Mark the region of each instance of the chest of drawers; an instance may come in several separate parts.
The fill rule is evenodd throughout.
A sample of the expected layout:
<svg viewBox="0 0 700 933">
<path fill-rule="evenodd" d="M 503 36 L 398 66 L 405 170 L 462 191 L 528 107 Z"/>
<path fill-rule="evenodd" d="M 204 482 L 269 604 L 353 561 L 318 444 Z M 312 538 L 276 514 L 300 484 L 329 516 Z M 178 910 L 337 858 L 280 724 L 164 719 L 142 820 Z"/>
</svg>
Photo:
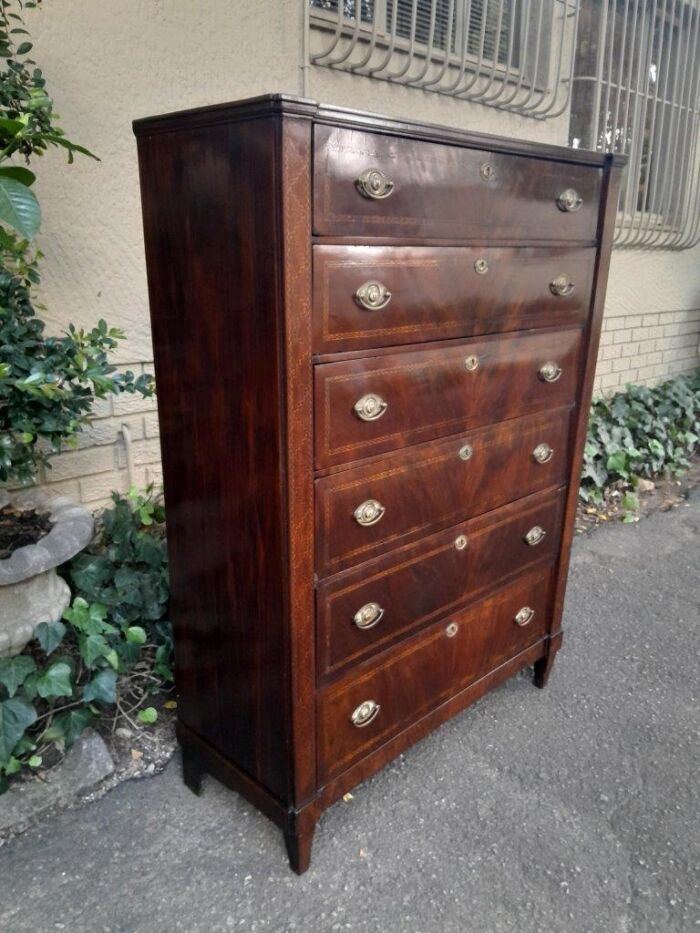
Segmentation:
<svg viewBox="0 0 700 933">
<path fill-rule="evenodd" d="M 281 96 L 269 97 L 136 121 L 166 500 L 178 690 L 178 728 L 186 782 L 196 791 L 207 771 L 241 793 L 283 828 L 292 867 L 301 873 L 309 863 L 314 826 L 324 809 L 395 756 L 524 666 L 534 666 L 535 684 L 544 686 L 562 641 L 561 618 L 579 475 L 602 314 L 621 163 L 615 158 L 375 117 Z"/>
</svg>

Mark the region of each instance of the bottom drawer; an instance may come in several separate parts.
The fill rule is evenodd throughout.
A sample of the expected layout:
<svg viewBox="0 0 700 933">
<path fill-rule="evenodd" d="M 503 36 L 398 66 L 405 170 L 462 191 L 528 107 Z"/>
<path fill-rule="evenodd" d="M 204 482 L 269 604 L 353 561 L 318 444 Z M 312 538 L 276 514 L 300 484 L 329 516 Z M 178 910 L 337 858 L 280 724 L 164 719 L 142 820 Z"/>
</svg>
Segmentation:
<svg viewBox="0 0 700 933">
<path fill-rule="evenodd" d="M 435 626 L 394 650 L 385 662 L 359 675 L 350 676 L 320 692 L 318 702 L 319 751 L 319 777 L 324 781 L 341 772 L 443 701 L 542 638 L 547 630 L 551 573 L 549 569 L 528 575 L 465 611 Z"/>
</svg>

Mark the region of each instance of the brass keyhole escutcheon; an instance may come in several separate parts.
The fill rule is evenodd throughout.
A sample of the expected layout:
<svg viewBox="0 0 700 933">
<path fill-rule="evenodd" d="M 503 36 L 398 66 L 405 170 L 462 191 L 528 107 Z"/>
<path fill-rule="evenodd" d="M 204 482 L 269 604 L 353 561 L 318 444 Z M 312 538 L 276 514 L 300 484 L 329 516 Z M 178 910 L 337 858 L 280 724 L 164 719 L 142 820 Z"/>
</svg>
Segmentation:
<svg viewBox="0 0 700 933">
<path fill-rule="evenodd" d="M 552 448 L 546 443 L 542 443 L 537 445 L 533 451 L 533 457 L 539 464 L 545 464 L 551 460 L 554 452 Z"/>
<path fill-rule="evenodd" d="M 473 455 L 473 447 L 467 443 L 462 446 L 459 451 L 459 455 L 460 459 L 464 461 L 468 461 Z"/>
<path fill-rule="evenodd" d="M 463 550 L 467 547 L 468 541 L 466 535 L 460 535 L 454 540 L 454 545 L 457 550 Z"/>
<path fill-rule="evenodd" d="M 479 364 L 479 358 L 475 355 L 470 355 L 465 358 L 464 363 L 465 367 L 467 371 L 474 371 L 478 368 Z"/>
<path fill-rule="evenodd" d="M 544 381 L 548 383 L 555 383 L 561 376 L 563 371 L 560 365 L 553 361 L 548 361 L 541 366 L 538 372 L 539 377 Z"/>
<path fill-rule="evenodd" d="M 575 289 L 575 285 L 567 274 L 560 274 L 550 284 L 550 291 L 557 296 L 564 297 L 571 295 Z"/>
<path fill-rule="evenodd" d="M 373 499 L 364 502 L 355 509 L 354 513 L 354 517 L 357 523 L 364 527 L 369 527 L 379 522 L 385 513 L 386 509 L 381 503 Z"/>
<path fill-rule="evenodd" d="M 482 275 L 487 273 L 489 269 L 488 261 L 484 258 L 478 258 L 474 264 L 474 268 L 477 274 Z"/>
<path fill-rule="evenodd" d="M 560 193 L 556 201 L 558 208 L 563 212 L 576 212 L 582 207 L 583 199 L 575 189 L 569 188 Z"/>
<path fill-rule="evenodd" d="M 535 610 L 528 606 L 523 606 L 514 617 L 515 623 L 519 626 L 525 626 L 531 622 L 535 614 Z"/>
<path fill-rule="evenodd" d="M 367 310 L 381 310 L 387 306 L 391 300 L 392 294 L 383 283 L 376 281 L 368 281 L 358 288 L 355 293 L 355 297 L 360 306 Z"/>
<path fill-rule="evenodd" d="M 537 546 L 545 538 L 546 534 L 545 530 L 541 526 L 535 525 L 525 534 L 525 542 L 530 546 Z"/>
<path fill-rule="evenodd" d="M 445 631 L 448 638 L 452 638 L 456 636 L 458 632 L 459 627 L 457 623 L 453 622 L 448 624 Z"/>
<path fill-rule="evenodd" d="M 380 396 L 374 393 L 368 393 L 357 401 L 354 406 L 354 411 L 361 420 L 366 421 L 376 421 L 384 415 L 388 407 L 388 403 Z"/>
<path fill-rule="evenodd" d="M 492 180 L 495 176 L 495 169 L 492 163 L 488 162 L 483 162 L 480 167 L 480 176 L 483 181 L 488 181 Z"/>
</svg>

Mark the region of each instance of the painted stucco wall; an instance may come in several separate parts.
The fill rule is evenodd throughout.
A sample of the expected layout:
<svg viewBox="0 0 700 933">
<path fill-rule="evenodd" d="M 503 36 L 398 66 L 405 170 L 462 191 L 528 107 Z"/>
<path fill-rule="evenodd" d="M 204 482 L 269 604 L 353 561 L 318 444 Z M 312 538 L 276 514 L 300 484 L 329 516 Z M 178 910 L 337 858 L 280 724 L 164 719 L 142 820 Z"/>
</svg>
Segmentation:
<svg viewBox="0 0 700 933">
<path fill-rule="evenodd" d="M 26 15 L 40 62 L 68 135 L 100 156 L 100 163 L 81 159 L 69 167 L 57 152 L 46 157 L 39 168 L 38 192 L 45 212 L 40 244 L 44 254 L 42 295 L 50 328 L 60 331 L 69 321 L 88 326 L 102 316 L 129 335 L 119 353 L 118 362 L 133 369 L 152 368 L 135 144 L 130 123 L 136 117 L 273 91 L 302 92 L 302 21 L 300 0 L 124 0 L 118 4 L 89 0 L 46 0 L 42 9 Z M 652 381 L 696 366 L 700 313 L 700 249 L 682 253 L 616 252 L 613 258 L 598 376 L 598 389 L 608 391 L 628 381 Z M 122 425 L 129 431 L 133 454 L 133 480 L 140 485 L 160 478 L 156 403 L 124 398 L 98 406 L 94 428 L 81 439 L 79 450 L 58 455 L 45 479 L 70 496 L 96 506 L 106 501 L 111 489 L 125 489 L 129 482 Z M 309 74 L 309 96 L 331 103 L 522 138 L 565 143 L 567 120 L 536 121 L 485 107 L 313 67 Z"/>
</svg>

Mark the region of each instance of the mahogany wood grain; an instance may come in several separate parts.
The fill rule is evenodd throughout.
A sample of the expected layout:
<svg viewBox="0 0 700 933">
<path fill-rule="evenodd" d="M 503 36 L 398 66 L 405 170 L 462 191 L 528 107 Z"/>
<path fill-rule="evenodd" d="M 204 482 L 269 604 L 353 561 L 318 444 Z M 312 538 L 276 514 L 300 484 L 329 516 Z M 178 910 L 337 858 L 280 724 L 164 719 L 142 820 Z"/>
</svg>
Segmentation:
<svg viewBox="0 0 700 933">
<path fill-rule="evenodd" d="M 319 353 L 411 343 L 417 340 L 432 340 L 582 323 L 588 314 L 595 255 L 593 249 L 553 248 L 356 246 L 315 245 L 313 255 L 314 350 Z M 381 282 L 392 295 L 386 308 L 371 311 L 361 305 L 355 293 L 367 281 Z M 568 295 L 555 294 L 549 285 L 562 274 L 574 288 Z M 486 273 L 478 273 L 474 264 L 483 260 L 489 265 Z"/>
<path fill-rule="evenodd" d="M 378 747 L 404 726 L 484 674 L 543 638 L 547 629 L 547 613 L 551 573 L 549 569 L 526 577 L 474 606 L 433 626 L 392 650 L 381 663 L 357 676 L 352 675 L 320 691 L 318 702 L 318 761 L 320 778 L 324 780 L 343 771 L 356 759 Z M 350 720 L 355 709 L 369 699 L 380 706 L 374 721 L 359 727 Z M 519 626 L 513 618 L 524 606 L 534 610 L 534 616 L 527 626 Z M 456 634 L 451 634 L 450 624 L 456 626 Z"/>
<path fill-rule="evenodd" d="M 315 823 L 324 808 L 420 738 L 527 664 L 535 663 L 535 683 L 543 687 L 562 641 L 561 614 L 622 158 L 337 109 L 281 94 L 136 121 L 165 485 L 183 777 L 199 793 L 205 771 L 237 790 L 282 828 L 293 870 L 308 868 Z M 471 494 L 425 460 L 426 449 L 441 452 L 459 438 L 484 439 L 492 431 L 511 431 L 511 456 L 462 463 L 482 470 Z M 393 506 L 368 548 L 349 543 L 342 533 L 344 482 L 372 480 Z M 519 461 L 527 424 L 564 424 L 568 408 L 576 428 L 556 443 L 555 460 L 540 473 Z M 381 315 L 366 316 L 353 302 L 356 273 L 389 280 L 393 300 Z M 367 686 L 381 692 L 382 713 L 375 732 L 349 727 L 350 706 Z M 366 166 L 385 170 L 397 185 L 385 202 L 362 198 L 355 186 L 355 175 Z M 388 604 L 377 630 L 349 629 L 356 599 L 371 599 L 369 587 Z M 389 410 L 381 421 L 362 423 L 351 410 L 358 396 L 371 391 L 391 392 Z M 466 521 L 449 517 L 450 494 L 470 515 L 534 488 L 549 469 L 552 486 Z M 546 290 L 555 263 L 576 282 L 573 295 L 559 299 Z M 464 552 L 429 551 L 458 528 L 469 538 Z M 558 210 L 555 197 L 570 186 L 584 198 L 575 214 Z M 524 552 L 524 528 L 531 520 L 548 529 L 543 543 Z M 564 367 L 562 379 L 548 386 L 535 373 L 550 358 Z M 418 500 L 384 474 L 402 460 Z M 512 620 L 521 598 L 537 609 L 533 622 L 520 630 Z M 322 579 L 314 595 L 316 544 L 333 576 Z M 316 497 L 329 505 L 322 529 L 316 532 Z M 474 258 L 488 258 L 488 274 L 474 278 Z M 480 356 L 474 372 L 463 367 L 465 355 Z M 466 560 L 463 577 L 454 568 L 458 552 Z M 444 629 L 454 619 L 460 627 L 452 640 Z"/>
<path fill-rule="evenodd" d="M 362 235 L 427 238 L 480 236 L 485 241 L 501 238 L 518 238 L 530 244 L 538 240 L 595 241 L 602 174 L 598 168 L 405 139 L 337 127 L 316 125 L 314 132 L 314 233 L 320 235 Z M 379 170 L 395 184 L 389 197 L 378 201 L 361 195 L 356 184 L 357 178 L 367 169 Z M 573 187 L 584 201 L 578 211 L 571 213 L 560 210 L 557 205 L 559 194 Z M 481 171 L 484 165 L 491 166 L 491 176 L 485 180 Z"/>
<path fill-rule="evenodd" d="M 568 472 L 568 440 L 571 411 L 568 408 L 518 419 L 408 449 L 318 480 L 316 484 L 316 565 L 318 576 L 323 577 L 415 540 L 442 527 L 446 527 L 535 492 L 564 482 Z M 368 499 L 378 501 L 385 510 L 381 519 L 372 526 L 359 525 L 354 515 L 355 509 Z M 541 464 L 535 457 L 534 450 L 545 443 L 551 450 L 550 460 Z M 467 444 L 471 452 L 468 461 L 459 456 Z"/>
<path fill-rule="evenodd" d="M 418 351 L 399 352 L 375 358 L 371 356 L 315 366 L 316 468 L 345 462 L 533 412 L 561 407 L 574 401 L 577 381 L 581 332 L 577 327 L 568 330 L 530 332 L 427 347 Z M 353 407 L 365 394 L 376 394 L 388 404 L 383 416 L 374 421 L 361 421 Z M 543 364 L 555 361 L 563 371 L 558 381 L 545 383 L 538 373 Z M 478 361 L 477 369 L 468 370 L 465 360 L 473 355 Z"/>
<path fill-rule="evenodd" d="M 558 556 L 565 490 L 554 491 L 550 489 L 432 535 L 406 547 L 322 582 L 317 589 L 318 664 L 319 676 L 335 675 L 342 668 L 368 658 L 419 628 L 455 612 L 507 579 L 537 564 L 551 564 Z M 359 609 L 368 603 L 375 603 L 384 611 L 380 621 L 371 628 L 359 628 L 353 620 Z M 547 534 L 540 544 L 532 546 L 526 543 L 525 536 L 533 526 L 540 526 Z M 455 546 L 458 536 L 466 536 L 467 546 L 462 551 Z"/>
</svg>

